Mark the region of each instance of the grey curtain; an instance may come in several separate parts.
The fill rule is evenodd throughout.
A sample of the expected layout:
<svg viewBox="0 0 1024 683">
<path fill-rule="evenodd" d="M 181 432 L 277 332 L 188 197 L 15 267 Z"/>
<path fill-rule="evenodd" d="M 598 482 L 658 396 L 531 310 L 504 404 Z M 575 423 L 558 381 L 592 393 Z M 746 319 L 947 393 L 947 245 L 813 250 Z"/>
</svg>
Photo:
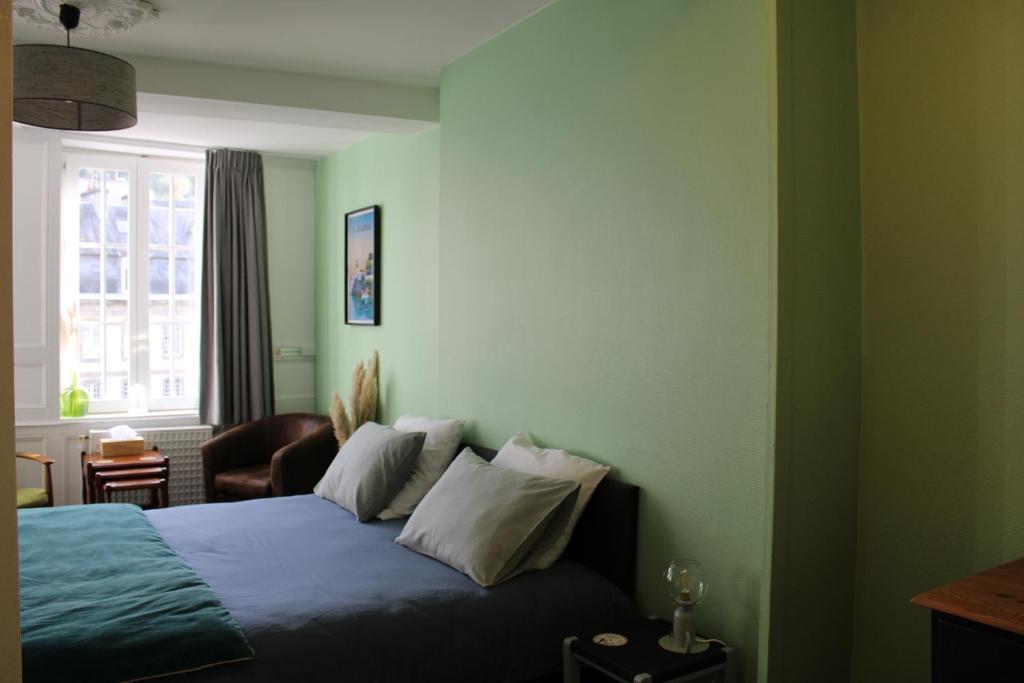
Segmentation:
<svg viewBox="0 0 1024 683">
<path fill-rule="evenodd" d="M 266 223 L 262 159 L 258 153 L 219 149 L 206 151 L 206 171 L 200 365 L 200 417 L 206 423 L 218 427 L 238 424 L 273 414 L 273 379 L 267 268 Z"/>
</svg>

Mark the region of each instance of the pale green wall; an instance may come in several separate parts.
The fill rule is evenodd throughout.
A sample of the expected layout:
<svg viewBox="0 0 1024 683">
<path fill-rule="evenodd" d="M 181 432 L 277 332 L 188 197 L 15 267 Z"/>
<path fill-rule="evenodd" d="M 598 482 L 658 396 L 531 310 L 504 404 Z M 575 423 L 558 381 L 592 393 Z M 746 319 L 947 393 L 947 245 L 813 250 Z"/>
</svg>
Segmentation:
<svg viewBox="0 0 1024 683">
<path fill-rule="evenodd" d="M 928 681 L 928 612 L 908 602 L 916 593 L 1024 554 L 1024 189 L 1024 3 L 1014 0 L 963 2 L 956 0 L 859 0 L 859 40 L 864 254 L 864 386 L 857 591 L 854 631 L 855 681 L 910 683 Z"/>
<path fill-rule="evenodd" d="M 442 76 L 442 129 L 413 138 L 375 136 L 321 162 L 318 168 L 318 405 L 325 410 L 331 388 L 347 384 L 353 362 L 376 346 L 382 349 L 385 418 L 407 410 L 467 417 L 469 438 L 497 447 L 517 429 L 612 465 L 617 476 L 642 486 L 639 590 L 645 612 L 670 613 L 658 576 L 672 557 L 691 556 L 705 561 L 713 586 L 700 617 L 703 628 L 739 647 L 745 680 L 754 680 L 767 612 L 774 393 L 776 262 L 776 162 L 775 5 L 771 0 L 649 1 L 638 7 L 618 0 L 561 0 L 447 67 Z M 377 202 L 383 206 L 383 325 L 377 329 L 342 327 L 341 224 L 344 211 Z"/>
<path fill-rule="evenodd" d="M 769 640 L 769 679 L 780 683 L 848 681 L 857 529 L 857 493 L 860 399 L 861 244 L 858 181 L 857 71 L 854 0 L 779 0 L 779 246 L 778 379 L 771 617 Z"/>
<path fill-rule="evenodd" d="M 265 195 L 267 218 L 268 275 L 273 346 L 299 346 L 305 351 L 302 358 L 274 359 L 275 411 L 279 413 L 314 410 L 314 386 L 315 317 L 313 307 L 295 303 L 314 301 L 315 289 L 314 257 L 315 251 L 315 161 L 263 154 Z"/>
<path fill-rule="evenodd" d="M 639 5 L 618 0 L 561 0 L 445 68 L 442 79 L 439 411 L 471 418 L 469 437 L 497 447 L 516 430 L 530 431 L 540 443 L 566 447 L 614 466 L 616 475 L 642 486 L 639 575 L 641 604 L 649 611 L 670 613 L 658 575 L 673 556 L 703 559 L 714 586 L 700 615 L 703 628 L 739 646 L 747 679 L 753 680 L 766 569 L 773 396 L 775 240 L 774 2 L 650 0 Z"/>
<path fill-rule="evenodd" d="M 374 135 L 317 163 L 316 300 L 317 371 L 316 376 L 317 409 L 325 413 L 329 409 L 331 392 L 338 391 L 348 404 L 352 371 L 358 359 L 368 359 L 376 348 L 381 354 L 380 390 L 383 419 L 389 422 L 403 412 L 436 415 L 438 307 L 438 215 L 439 129 L 412 136 Z M 373 204 L 382 205 L 381 291 L 382 323 L 381 327 L 344 326 L 344 244 L 343 237 L 344 213 Z"/>
</svg>

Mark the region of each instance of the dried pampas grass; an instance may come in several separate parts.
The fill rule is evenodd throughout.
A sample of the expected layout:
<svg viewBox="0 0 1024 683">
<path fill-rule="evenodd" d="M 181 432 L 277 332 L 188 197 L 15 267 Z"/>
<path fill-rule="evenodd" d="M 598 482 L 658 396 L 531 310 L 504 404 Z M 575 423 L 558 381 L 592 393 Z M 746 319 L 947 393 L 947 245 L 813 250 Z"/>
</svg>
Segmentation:
<svg viewBox="0 0 1024 683">
<path fill-rule="evenodd" d="M 368 366 L 361 360 L 357 363 L 353 373 L 350 401 L 351 419 L 339 394 L 335 391 L 332 396 L 331 414 L 335 435 L 340 445 L 344 444 L 356 429 L 363 424 L 376 419 L 378 396 L 379 355 L 375 350 Z"/>
<path fill-rule="evenodd" d="M 378 394 L 378 381 L 379 359 L 377 352 L 375 351 L 371 361 L 369 369 L 365 371 L 358 398 L 353 398 L 353 405 L 357 405 L 360 419 L 360 424 L 376 420 L 376 414 Z"/>
<path fill-rule="evenodd" d="M 334 392 L 332 395 L 332 404 L 330 414 L 334 429 L 334 433 L 339 445 L 343 445 L 351 435 L 352 431 L 352 425 L 342 400 L 338 393 Z"/>
<path fill-rule="evenodd" d="M 360 413 L 360 396 L 366 373 L 364 362 L 360 359 L 355 368 L 353 374 L 349 405 L 352 411 L 354 423 L 353 427 L 358 428 L 364 421 Z"/>
</svg>

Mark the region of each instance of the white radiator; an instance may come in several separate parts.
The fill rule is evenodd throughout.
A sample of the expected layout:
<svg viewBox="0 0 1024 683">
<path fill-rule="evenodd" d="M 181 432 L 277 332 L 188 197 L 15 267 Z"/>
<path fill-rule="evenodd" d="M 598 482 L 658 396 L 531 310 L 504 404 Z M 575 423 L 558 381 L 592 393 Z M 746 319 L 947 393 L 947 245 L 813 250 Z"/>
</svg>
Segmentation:
<svg viewBox="0 0 1024 683">
<path fill-rule="evenodd" d="M 168 457 L 170 470 L 168 486 L 169 490 L 169 503 L 173 506 L 200 503 L 205 501 L 200 444 L 212 437 L 212 430 L 209 425 L 189 427 L 176 427 L 141 429 L 136 431 L 145 439 L 146 449 L 152 449 L 155 445 L 162 454 Z M 117 500 L 111 502 L 128 502 L 143 504 L 149 502 L 148 492 L 125 492 L 118 494 Z M 99 439 L 109 437 L 108 430 L 89 430 L 89 452 L 99 452 Z"/>
</svg>

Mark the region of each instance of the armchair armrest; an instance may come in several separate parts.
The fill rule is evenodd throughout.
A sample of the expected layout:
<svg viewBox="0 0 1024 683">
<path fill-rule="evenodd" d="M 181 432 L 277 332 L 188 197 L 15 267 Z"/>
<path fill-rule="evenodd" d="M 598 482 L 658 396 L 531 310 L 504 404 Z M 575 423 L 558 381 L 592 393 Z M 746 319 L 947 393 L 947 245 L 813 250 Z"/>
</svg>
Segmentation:
<svg viewBox="0 0 1024 683">
<path fill-rule="evenodd" d="M 308 435 L 281 448 L 274 453 L 271 459 L 271 481 L 274 496 L 284 496 L 310 493 L 329 467 L 338 451 L 338 446 L 331 424 L 326 424 Z"/>
<path fill-rule="evenodd" d="M 38 453 L 30 452 L 16 452 L 16 458 L 20 458 L 30 460 L 38 463 L 47 467 L 51 466 L 56 461 L 49 457 Z"/>
<path fill-rule="evenodd" d="M 54 459 L 38 453 L 30 452 L 15 452 L 16 458 L 24 459 L 36 462 L 44 467 L 44 484 L 49 506 L 54 506 L 54 499 L 52 475 L 51 467 L 55 461 Z"/>
<path fill-rule="evenodd" d="M 220 472 L 256 465 L 267 462 L 268 458 L 265 447 L 265 428 L 260 420 L 240 425 L 225 431 L 203 443 L 200 447 L 203 469 L 206 498 L 209 503 L 215 500 L 214 478 Z"/>
</svg>

